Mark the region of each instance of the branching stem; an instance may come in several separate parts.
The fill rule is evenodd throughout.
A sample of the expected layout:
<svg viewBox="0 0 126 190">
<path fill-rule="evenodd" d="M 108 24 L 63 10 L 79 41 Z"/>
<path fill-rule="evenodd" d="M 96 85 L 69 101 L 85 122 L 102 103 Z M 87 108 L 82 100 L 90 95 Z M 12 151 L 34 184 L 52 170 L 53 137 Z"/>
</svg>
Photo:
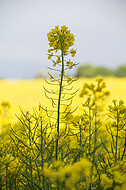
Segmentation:
<svg viewBox="0 0 126 190">
<path fill-rule="evenodd" d="M 59 130 L 60 116 L 60 104 L 61 100 L 62 88 L 63 84 L 62 86 L 63 81 L 64 67 L 64 62 L 63 49 L 63 45 L 62 38 L 60 35 L 61 47 L 62 61 L 62 66 L 61 75 L 60 86 L 59 93 L 58 104 L 58 108 L 57 123 L 57 133 L 56 148 L 56 161 L 58 157 L 58 146 L 59 134 Z"/>
</svg>

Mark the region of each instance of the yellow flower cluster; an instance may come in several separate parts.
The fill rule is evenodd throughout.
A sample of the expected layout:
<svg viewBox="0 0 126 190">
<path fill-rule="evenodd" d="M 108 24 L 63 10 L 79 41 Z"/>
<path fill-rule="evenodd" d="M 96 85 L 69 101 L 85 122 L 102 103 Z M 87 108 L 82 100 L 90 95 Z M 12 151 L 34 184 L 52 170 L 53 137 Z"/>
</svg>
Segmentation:
<svg viewBox="0 0 126 190">
<path fill-rule="evenodd" d="M 64 54 L 65 56 L 68 52 L 68 50 L 73 44 L 74 46 L 74 42 L 75 40 L 74 35 L 70 33 L 70 30 L 68 30 L 68 27 L 64 25 L 60 27 L 62 28 L 60 30 L 59 25 L 58 25 L 54 27 L 56 28 L 54 29 L 50 29 L 52 30 L 48 33 L 47 34 L 47 35 L 49 42 L 50 47 L 54 48 L 53 49 L 49 49 L 48 52 L 49 53 L 50 53 L 54 50 L 55 50 L 56 53 L 58 51 L 56 50 L 61 50 L 61 37 L 62 39 Z M 71 51 L 72 56 L 74 56 L 76 52 L 73 48 Z"/>
<path fill-rule="evenodd" d="M 76 65 L 69 59 L 69 61 L 67 61 L 66 66 L 70 69 L 74 68 L 72 67 Z"/>
<path fill-rule="evenodd" d="M 82 187 L 79 186 L 78 188 L 77 184 L 82 176 L 83 176 L 84 179 L 85 177 L 85 181 L 83 185 L 83 189 L 84 187 L 88 187 L 90 182 L 91 168 L 91 163 L 86 159 L 84 158 L 79 161 L 79 162 L 72 164 L 70 164 L 63 166 L 63 163 L 59 161 L 55 162 L 54 162 L 53 166 L 49 168 L 45 168 L 43 171 L 43 173 L 45 177 L 50 179 L 50 180 L 54 185 L 55 186 L 57 181 L 63 184 L 64 188 L 65 189 L 74 190 Z"/>
<path fill-rule="evenodd" d="M 87 96 L 87 98 L 84 104 L 83 103 L 83 107 L 86 107 L 94 111 L 95 112 L 100 111 L 98 112 L 102 112 L 104 107 L 103 104 L 104 101 L 106 97 L 108 97 L 110 94 L 110 92 L 106 90 L 104 90 L 106 87 L 106 83 L 105 83 L 103 78 L 96 78 L 96 81 L 95 79 L 96 84 L 90 83 L 92 84 L 86 83 L 84 83 L 83 88 L 81 91 L 80 96 L 81 97 Z"/>
<path fill-rule="evenodd" d="M 119 100 L 119 103 L 116 102 L 118 101 L 114 99 L 113 101 L 112 99 L 113 105 L 114 106 L 109 106 L 109 110 L 112 112 L 113 111 L 117 111 L 118 109 L 119 114 L 125 113 L 124 112 L 125 109 L 126 111 L 126 107 L 124 105 L 124 101 L 123 100 Z"/>
<path fill-rule="evenodd" d="M 69 51 L 71 52 L 71 56 L 74 57 L 76 53 L 76 49 L 75 51 L 73 48 Z"/>
<path fill-rule="evenodd" d="M 101 176 L 101 184 L 104 188 L 105 189 L 111 188 L 113 184 L 113 179 L 109 179 L 106 174 L 102 173 Z"/>
<path fill-rule="evenodd" d="M 110 117 L 113 117 L 113 122 L 111 122 L 111 127 L 116 129 L 118 125 L 118 127 L 120 132 L 120 130 L 125 130 L 126 116 L 126 106 L 124 105 L 124 101 L 120 100 L 119 101 L 118 103 L 117 100 L 114 99 L 112 102 L 113 102 L 113 105 L 109 105 Z M 118 122 L 118 124 L 116 123 Z M 119 120 L 119 123 L 118 121 Z"/>
<path fill-rule="evenodd" d="M 68 27 L 64 25 L 63 25 L 60 29 L 58 24 L 54 29 L 50 29 L 52 30 L 48 33 L 47 32 L 47 37 L 49 41 L 49 46 L 50 44 L 51 49 L 48 49 L 48 59 L 52 59 L 52 56 L 55 56 L 54 53 L 57 53 L 60 49 L 64 56 L 68 56 L 66 55 L 71 54 L 72 57 L 74 57 L 76 53 L 76 50 L 72 48 L 72 49 L 69 50 L 69 49 L 73 44 L 74 46 L 74 43 L 75 39 L 73 34 L 69 32 L 71 31 L 67 29 L 69 28 Z M 56 56 L 57 59 L 58 60 L 53 61 L 53 66 L 57 66 L 55 65 L 61 63 L 61 59 L 60 56 Z M 72 64 L 74 63 L 70 61 L 70 58 L 68 62 L 67 60 L 66 66 L 70 69 L 72 69 L 72 67 L 76 64 Z"/>
</svg>

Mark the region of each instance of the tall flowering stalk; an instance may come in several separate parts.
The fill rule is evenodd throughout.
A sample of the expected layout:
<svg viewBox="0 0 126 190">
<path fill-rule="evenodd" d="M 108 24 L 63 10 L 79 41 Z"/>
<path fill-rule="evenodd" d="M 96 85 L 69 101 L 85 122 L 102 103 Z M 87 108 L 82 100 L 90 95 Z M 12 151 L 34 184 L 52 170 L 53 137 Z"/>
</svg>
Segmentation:
<svg viewBox="0 0 126 190">
<path fill-rule="evenodd" d="M 70 59 L 68 60 L 65 59 L 66 56 L 70 55 L 73 57 L 75 56 L 76 52 L 76 50 L 72 48 L 70 50 L 70 47 L 74 45 L 74 43 L 75 39 L 73 34 L 67 29 L 69 28 L 64 25 L 59 28 L 59 26 L 55 26 L 55 28 L 50 31 L 47 35 L 49 41 L 50 49 L 48 49 L 48 59 L 51 59 L 54 67 L 58 66 L 61 68 L 59 76 L 61 78 L 54 81 L 58 81 L 59 85 L 58 99 L 57 110 L 57 131 L 56 150 L 56 159 L 57 161 L 58 149 L 59 134 L 60 116 L 60 111 L 63 88 L 68 85 L 63 85 L 63 81 L 64 79 L 67 80 L 68 83 L 72 83 L 73 81 L 74 80 L 70 78 L 65 75 L 65 70 L 70 69 L 72 69 L 76 64 L 71 61 Z M 55 104 L 54 101 L 55 100 L 52 100 L 53 104 Z M 54 79 L 51 75 L 51 79 Z M 65 92 L 64 95 L 65 97 Z M 53 70 L 55 70 L 54 68 Z M 73 94 L 74 96 L 74 93 Z"/>
</svg>

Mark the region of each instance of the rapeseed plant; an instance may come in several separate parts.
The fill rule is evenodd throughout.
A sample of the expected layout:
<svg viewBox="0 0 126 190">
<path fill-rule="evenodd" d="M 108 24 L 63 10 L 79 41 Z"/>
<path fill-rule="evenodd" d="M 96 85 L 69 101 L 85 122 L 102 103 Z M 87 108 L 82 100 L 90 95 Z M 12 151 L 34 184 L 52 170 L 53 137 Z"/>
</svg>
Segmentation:
<svg viewBox="0 0 126 190">
<path fill-rule="evenodd" d="M 57 107 L 57 111 L 56 109 L 57 115 L 57 122 L 56 126 L 57 130 L 56 149 L 56 161 L 58 158 L 58 152 L 60 129 L 60 120 L 63 120 L 70 112 L 68 111 L 67 113 L 67 110 L 71 104 L 71 102 L 70 102 L 75 95 L 76 93 L 76 91 L 71 93 L 69 92 L 70 90 L 70 84 L 76 79 L 73 79 L 69 77 L 66 76 L 65 72 L 68 69 L 72 69 L 72 68 L 77 65 L 74 63 L 69 59 L 67 62 L 66 57 L 69 53 L 73 57 L 74 57 L 76 53 L 76 50 L 72 48 L 71 50 L 70 47 L 74 45 L 74 43 L 75 39 L 73 34 L 70 31 L 64 24 L 60 29 L 58 25 L 53 29 L 51 29 L 51 30 L 48 34 L 47 32 L 47 36 L 49 43 L 49 45 L 51 49 L 48 49 L 48 59 L 51 59 L 54 67 L 56 66 L 61 67 L 61 70 L 59 75 L 60 79 L 54 79 L 54 78 L 51 74 L 50 76 L 52 81 L 58 83 L 59 89 L 60 90 L 54 91 L 48 91 L 46 88 L 45 91 L 46 93 L 56 95 L 59 97 L 57 98 L 51 98 L 53 107 Z M 61 112 L 60 109 L 61 109 L 61 105 L 66 105 L 66 109 L 65 110 Z M 65 81 L 69 84 L 63 84 L 63 83 Z M 68 92 L 64 92 L 64 90 L 66 91 Z M 53 84 L 56 85 L 58 85 L 57 84 Z"/>
<path fill-rule="evenodd" d="M 113 104 L 108 107 L 108 114 L 109 118 L 107 118 L 107 111 L 104 111 L 104 105 L 110 92 L 106 88 L 106 84 L 103 78 L 97 78 L 95 83 L 85 83 L 80 93 L 81 98 L 76 101 L 79 102 L 83 96 L 82 113 L 79 109 L 79 113 L 72 111 L 72 101 L 77 92 L 74 88 L 73 83 L 76 79 L 67 76 L 66 71 L 72 69 L 76 64 L 72 60 L 76 53 L 76 49 L 72 48 L 75 40 L 74 36 L 66 26 L 57 26 L 46 35 L 49 41 L 48 59 L 52 61 L 53 67 L 48 68 L 59 73 L 59 78 L 55 78 L 49 72 L 50 80 L 46 80 L 48 88 L 44 88 L 46 97 L 52 101 L 52 110 L 50 104 L 47 108 L 40 104 L 38 108 L 34 109 L 33 112 L 27 110 L 25 111 L 21 111 L 21 117 L 17 116 L 18 122 L 14 124 L 10 122 L 9 118 L 10 103 L 6 101 L 2 101 L 0 108 L 0 115 L 2 130 L 0 134 L 0 189 L 6 189 L 10 190 L 17 189 L 35 190 L 39 189 L 44 190 L 51 190 L 55 189 L 60 190 L 77 190 L 81 189 L 86 190 L 98 189 L 105 190 L 119 190 L 117 189 L 125 190 L 126 182 L 126 155 L 125 151 L 126 145 L 126 108 L 122 100 L 119 101 L 113 100 Z"/>
</svg>

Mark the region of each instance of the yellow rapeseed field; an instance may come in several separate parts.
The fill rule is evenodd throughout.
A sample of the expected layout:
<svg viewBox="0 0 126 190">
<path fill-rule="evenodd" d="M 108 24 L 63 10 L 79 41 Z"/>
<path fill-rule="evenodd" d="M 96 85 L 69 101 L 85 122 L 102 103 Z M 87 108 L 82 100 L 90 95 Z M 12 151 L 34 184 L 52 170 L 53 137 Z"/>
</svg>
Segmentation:
<svg viewBox="0 0 126 190">
<path fill-rule="evenodd" d="M 67 76 L 66 70 L 70 70 L 78 64 L 70 59 L 65 59 L 71 56 L 72 59 L 76 53 L 76 49 L 72 48 L 75 40 L 74 36 L 64 24 L 62 27 L 57 26 L 48 33 L 47 36 L 49 42 L 48 57 L 56 68 L 61 67 L 61 70 L 51 69 L 59 72 L 59 79 L 55 78 L 49 73 L 50 80 L 38 79 L 40 80 L 1 80 L 0 83 L 0 169 L 0 189 L 5 190 L 19 189 L 20 190 L 35 190 L 39 189 L 43 190 L 47 189 L 56 190 L 80 190 L 78 189 L 89 190 L 93 189 L 100 190 L 125 190 L 126 184 L 126 108 L 125 104 L 126 100 L 125 94 L 126 90 L 125 86 L 126 78 L 114 78 L 110 77 L 104 79 L 100 77 L 89 79 L 78 79 Z"/>
<path fill-rule="evenodd" d="M 41 102 L 41 105 L 48 108 L 48 109 L 52 108 L 51 104 L 51 100 L 47 99 L 44 92 L 43 85 L 47 88 L 47 89 L 51 87 L 47 85 L 47 83 L 42 79 L 38 79 L 40 80 L 1 80 L 0 83 L 0 102 L 1 102 L 5 101 L 10 103 L 11 107 L 8 114 L 8 118 L 10 122 L 16 122 L 17 120 L 16 115 L 20 116 L 21 110 L 20 112 L 20 107 L 24 112 L 29 111 L 31 112 L 34 108 L 38 108 L 38 107 Z M 126 101 L 126 95 L 125 97 L 126 91 L 125 85 L 126 83 L 126 78 L 115 78 L 109 77 L 111 78 L 105 78 L 106 85 L 106 89 L 110 91 L 110 96 L 107 100 L 106 105 L 110 104 L 113 99 L 121 100 L 120 99 L 124 100 L 125 103 Z M 72 108 L 74 109 L 77 105 L 78 107 L 76 114 L 81 114 L 82 108 L 82 104 L 84 101 L 84 99 L 79 97 L 80 92 L 85 82 L 90 83 L 95 83 L 95 79 L 94 78 L 88 79 L 90 78 L 84 78 L 82 79 L 77 80 L 79 81 L 74 82 L 74 88 L 75 90 L 79 88 L 79 90 L 76 95 L 73 99 Z M 52 89 L 54 90 L 55 87 L 53 85 Z"/>
</svg>

